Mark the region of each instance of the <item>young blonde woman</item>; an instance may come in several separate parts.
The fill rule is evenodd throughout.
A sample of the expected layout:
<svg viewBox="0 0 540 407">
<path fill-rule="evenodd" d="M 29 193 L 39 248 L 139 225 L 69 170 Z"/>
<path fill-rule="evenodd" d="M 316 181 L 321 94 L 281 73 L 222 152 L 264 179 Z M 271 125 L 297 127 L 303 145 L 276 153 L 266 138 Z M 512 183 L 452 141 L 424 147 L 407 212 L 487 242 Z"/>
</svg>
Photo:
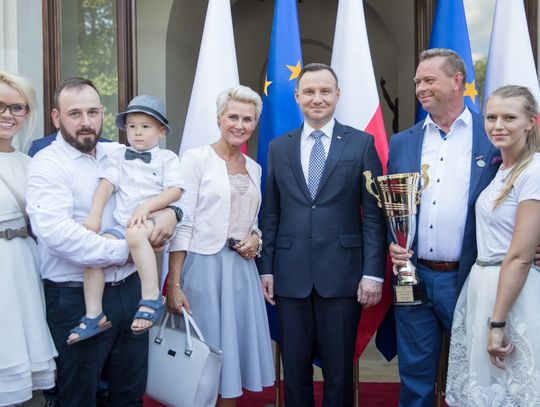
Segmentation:
<svg viewBox="0 0 540 407">
<path fill-rule="evenodd" d="M 18 405 L 32 397 L 32 390 L 52 388 L 54 384 L 55 365 L 54 358 L 57 354 L 46 322 L 43 289 L 39 274 L 39 259 L 36 243 L 28 234 L 24 197 L 26 182 L 26 170 L 30 158 L 12 147 L 12 142 L 15 135 L 25 135 L 31 132 L 36 104 L 35 92 L 29 82 L 24 78 L 0 71 L 0 250 L 2 263 L 0 267 L 0 324 L 2 328 L 0 352 L 0 406 Z"/>
<path fill-rule="evenodd" d="M 540 242 L 540 140 L 537 124 L 538 105 L 529 89 L 518 86 L 505 86 L 496 90 L 489 98 L 485 114 L 485 128 L 490 141 L 501 151 L 502 163 L 493 181 L 481 194 L 476 203 L 476 214 L 478 257 L 464 286 L 457 304 L 452 327 L 446 401 L 449 406 L 488 406 L 493 407 L 514 406 L 540 406 L 540 319 L 538 315 L 540 308 L 540 273 L 532 264 L 536 249 Z"/>
</svg>

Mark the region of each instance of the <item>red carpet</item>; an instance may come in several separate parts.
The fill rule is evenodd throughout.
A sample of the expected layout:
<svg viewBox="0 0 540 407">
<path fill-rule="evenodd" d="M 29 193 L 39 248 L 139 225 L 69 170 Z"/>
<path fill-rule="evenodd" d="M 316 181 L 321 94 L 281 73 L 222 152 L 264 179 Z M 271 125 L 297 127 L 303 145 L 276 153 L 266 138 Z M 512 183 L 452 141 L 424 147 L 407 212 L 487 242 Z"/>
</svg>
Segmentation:
<svg viewBox="0 0 540 407">
<path fill-rule="evenodd" d="M 390 407 L 397 406 L 399 397 L 399 383 L 360 383 L 359 389 L 360 407 Z M 270 388 L 266 388 L 261 392 L 254 392 L 244 391 L 243 396 L 237 401 L 237 407 L 261 407 L 274 404 L 275 398 L 274 387 Z M 317 407 L 322 406 L 322 382 L 318 381 L 315 384 L 315 394 Z M 144 407 L 162 407 L 163 405 L 147 397 L 146 396 Z"/>
</svg>

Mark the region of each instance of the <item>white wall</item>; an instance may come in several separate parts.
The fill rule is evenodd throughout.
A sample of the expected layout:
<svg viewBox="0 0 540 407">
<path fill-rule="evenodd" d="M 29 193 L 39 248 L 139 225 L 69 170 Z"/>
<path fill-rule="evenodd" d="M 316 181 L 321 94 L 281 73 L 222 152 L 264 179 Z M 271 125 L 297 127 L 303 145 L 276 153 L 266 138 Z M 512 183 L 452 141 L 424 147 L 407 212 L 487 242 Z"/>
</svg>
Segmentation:
<svg viewBox="0 0 540 407">
<path fill-rule="evenodd" d="M 37 119 L 36 126 L 32 138 L 43 137 L 43 71 L 42 38 L 42 6 L 40 0 L 0 0 L 0 70 L 17 74 L 28 78 L 35 87 L 38 103 Z M 17 141 L 13 144 L 17 143 L 16 147 L 26 152 L 29 144 L 21 145 Z"/>
</svg>

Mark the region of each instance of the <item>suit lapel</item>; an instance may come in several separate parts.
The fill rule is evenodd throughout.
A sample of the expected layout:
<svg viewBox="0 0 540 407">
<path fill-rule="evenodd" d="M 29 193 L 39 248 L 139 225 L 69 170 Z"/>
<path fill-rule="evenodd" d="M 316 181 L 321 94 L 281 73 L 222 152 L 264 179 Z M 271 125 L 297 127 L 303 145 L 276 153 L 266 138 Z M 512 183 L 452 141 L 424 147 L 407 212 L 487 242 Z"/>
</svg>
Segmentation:
<svg viewBox="0 0 540 407">
<path fill-rule="evenodd" d="M 472 198 L 480 180 L 481 176 L 491 163 L 489 161 L 491 154 L 491 149 L 495 148 L 493 146 L 485 134 L 481 116 L 475 115 L 473 112 L 473 138 L 471 158 L 471 167 L 469 191 L 469 202 Z"/>
<path fill-rule="evenodd" d="M 409 167 L 411 172 L 420 172 L 421 166 L 421 161 L 422 147 L 424 134 L 422 124 L 423 126 L 423 121 L 418 123 L 410 130 L 411 136 L 407 143 L 409 162 Z"/>
<path fill-rule="evenodd" d="M 335 121 L 331 143 L 329 152 L 327 157 L 322 175 L 320 180 L 316 197 L 324 187 L 341 156 L 347 143 L 348 139 L 348 132 L 344 126 L 339 123 L 340 122 Z"/>
<path fill-rule="evenodd" d="M 288 134 L 287 149 L 288 157 L 292 171 L 296 179 L 298 184 L 303 192 L 307 200 L 311 202 L 311 198 L 304 175 L 302 168 L 300 154 L 300 143 L 302 127 L 293 132 Z"/>
</svg>

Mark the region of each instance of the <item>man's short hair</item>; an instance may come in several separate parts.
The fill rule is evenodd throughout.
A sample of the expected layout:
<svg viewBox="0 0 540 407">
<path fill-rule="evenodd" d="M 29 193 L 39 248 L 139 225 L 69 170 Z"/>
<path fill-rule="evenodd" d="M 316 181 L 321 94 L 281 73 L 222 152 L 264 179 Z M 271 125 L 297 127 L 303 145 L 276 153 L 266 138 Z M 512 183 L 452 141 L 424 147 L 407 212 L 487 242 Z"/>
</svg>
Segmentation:
<svg viewBox="0 0 540 407">
<path fill-rule="evenodd" d="M 450 49 L 444 48 L 434 48 L 426 50 L 420 53 L 419 59 L 419 63 L 429 59 L 440 57 L 444 59 L 441 69 L 450 77 L 454 76 L 458 72 L 462 73 L 463 79 L 462 85 L 464 88 L 466 81 L 467 77 L 466 68 L 465 64 L 462 58 L 454 51 Z"/>
<path fill-rule="evenodd" d="M 338 88 L 338 79 L 337 75 L 333 69 L 330 66 L 323 63 L 311 63 L 306 65 L 305 65 L 300 72 L 296 83 L 296 88 L 298 88 L 300 80 L 306 72 L 315 72 L 319 71 L 326 70 L 330 72 L 334 78 L 336 82 L 336 88 Z"/>
<path fill-rule="evenodd" d="M 96 87 L 91 80 L 85 78 L 77 77 L 72 78 L 64 79 L 56 89 L 54 93 L 53 102 L 53 107 L 57 109 L 59 108 L 59 98 L 61 94 L 64 90 L 76 89 L 79 90 L 86 86 L 93 88 L 101 99 L 100 93 Z"/>
</svg>

